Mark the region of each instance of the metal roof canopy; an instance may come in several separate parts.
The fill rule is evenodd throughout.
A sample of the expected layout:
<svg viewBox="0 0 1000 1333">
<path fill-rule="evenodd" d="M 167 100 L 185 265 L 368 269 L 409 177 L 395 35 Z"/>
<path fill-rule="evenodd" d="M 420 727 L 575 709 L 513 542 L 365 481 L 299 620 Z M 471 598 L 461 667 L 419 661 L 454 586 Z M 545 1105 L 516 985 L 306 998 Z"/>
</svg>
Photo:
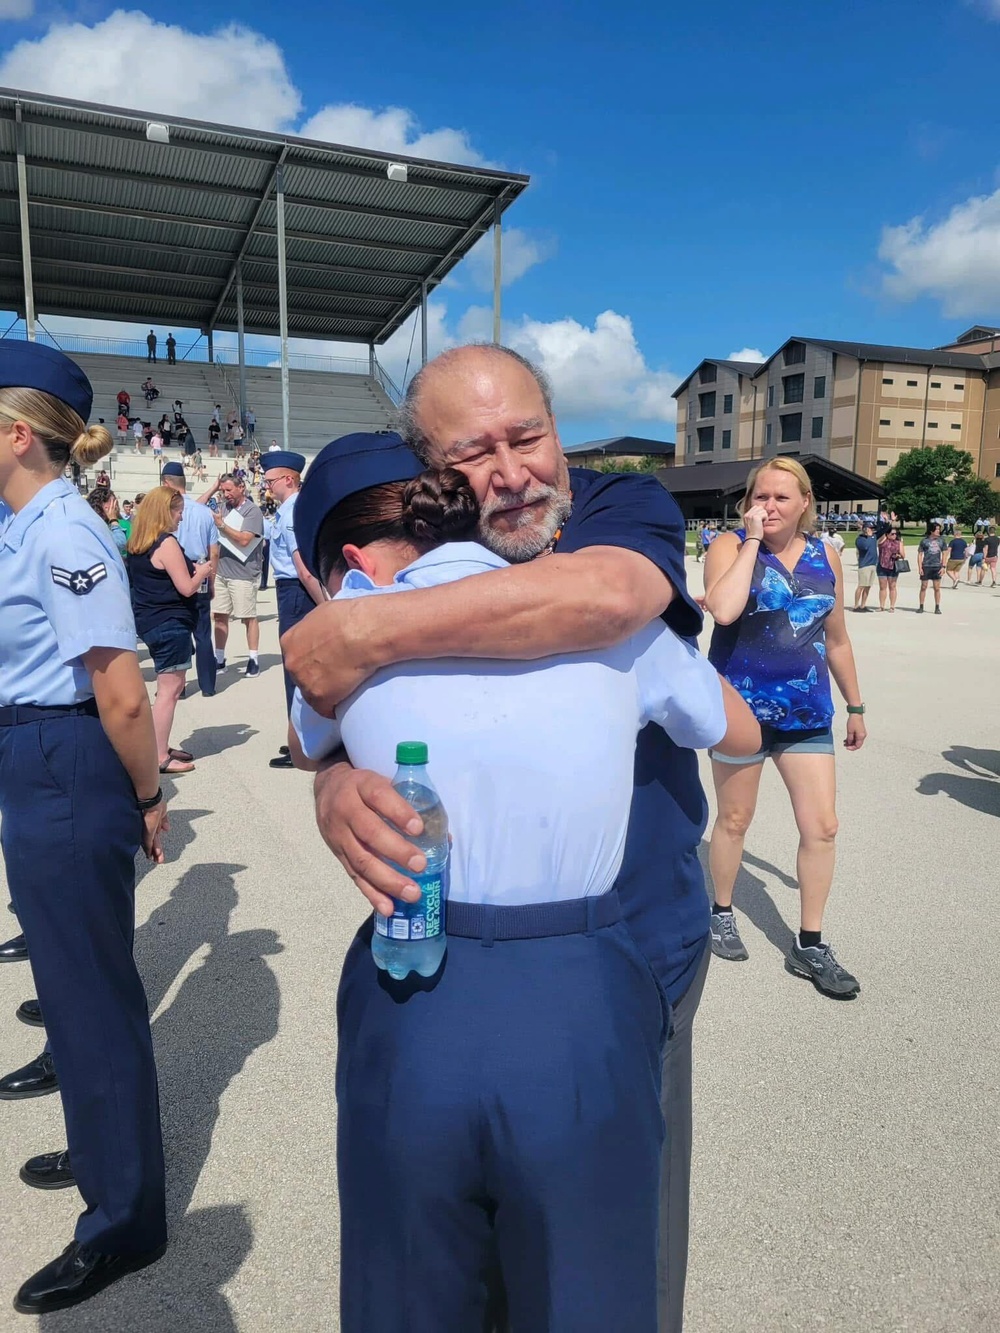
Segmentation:
<svg viewBox="0 0 1000 1333">
<path fill-rule="evenodd" d="M 758 458 L 704 464 L 657 470 L 655 475 L 675 497 L 687 500 L 720 501 L 740 498 L 745 492 L 747 479 L 753 470 L 770 460 Z M 793 455 L 808 474 L 817 501 L 849 499 L 882 499 L 885 495 L 885 489 L 877 483 L 818 455 Z"/>
<path fill-rule="evenodd" d="M 225 330 L 238 330 L 237 267 L 241 278 L 244 332 L 381 344 L 423 303 L 423 340 L 426 346 L 426 296 L 494 225 L 494 267 L 499 268 L 501 214 L 528 185 L 527 176 L 409 158 L 282 135 L 0 89 L 0 304 L 33 321 L 32 303 L 41 312 Z M 169 143 L 147 139 L 150 122 L 167 126 Z M 499 271 L 494 290 L 494 331 L 499 336 Z M 286 326 L 279 321 L 279 288 L 286 286 Z M 388 178 L 390 164 L 405 166 L 406 180 Z"/>
<path fill-rule="evenodd" d="M 563 452 L 568 456 L 598 453 L 605 456 L 637 457 L 656 456 L 669 456 L 675 453 L 675 444 L 671 442 L 627 435 L 584 442 L 564 447 Z"/>
</svg>

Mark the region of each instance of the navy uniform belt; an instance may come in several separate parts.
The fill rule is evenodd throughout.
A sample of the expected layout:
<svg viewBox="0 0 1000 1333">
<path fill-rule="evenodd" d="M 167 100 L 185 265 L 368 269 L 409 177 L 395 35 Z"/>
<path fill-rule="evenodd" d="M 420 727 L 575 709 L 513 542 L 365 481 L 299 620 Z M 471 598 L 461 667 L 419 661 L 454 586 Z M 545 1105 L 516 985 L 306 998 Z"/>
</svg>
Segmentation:
<svg viewBox="0 0 1000 1333">
<path fill-rule="evenodd" d="M 275 584 L 293 584 L 302 586 L 301 581 L 297 576 L 289 577 L 282 576 L 280 577 L 275 577 L 274 580 Z"/>
<path fill-rule="evenodd" d="M 12 726 L 49 719 L 85 715 L 97 717 L 99 713 L 95 698 L 77 704 L 44 706 L 40 705 L 24 704 L 0 706 L 0 727 Z"/>
<path fill-rule="evenodd" d="M 591 897 L 546 903 L 505 906 L 449 901 L 446 906 L 445 927 L 447 935 L 461 938 L 480 939 L 485 942 L 532 939 L 586 933 L 614 924 L 623 918 L 618 893 L 612 890 L 603 894 Z"/>
</svg>

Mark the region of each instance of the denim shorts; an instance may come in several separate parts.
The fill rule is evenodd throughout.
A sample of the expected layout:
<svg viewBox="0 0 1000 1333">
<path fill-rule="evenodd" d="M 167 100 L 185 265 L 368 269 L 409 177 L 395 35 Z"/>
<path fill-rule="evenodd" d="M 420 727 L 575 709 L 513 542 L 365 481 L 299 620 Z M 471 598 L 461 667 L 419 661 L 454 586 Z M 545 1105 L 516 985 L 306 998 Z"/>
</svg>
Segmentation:
<svg viewBox="0 0 1000 1333">
<path fill-rule="evenodd" d="M 737 766 L 761 763 L 769 756 L 788 754 L 834 754 L 835 750 L 831 727 L 807 730 L 779 730 L 766 724 L 761 724 L 762 746 L 756 754 L 743 757 L 728 756 L 710 749 L 710 757 L 719 763 Z"/>
<path fill-rule="evenodd" d="M 984 555 L 983 551 L 978 553 L 973 553 L 969 559 L 969 565 L 971 569 L 982 565 L 984 561 Z"/>
<path fill-rule="evenodd" d="M 154 668 L 157 674 L 166 672 L 185 671 L 192 665 L 192 631 L 180 622 L 169 621 L 148 630 L 142 637 L 152 657 Z"/>
</svg>

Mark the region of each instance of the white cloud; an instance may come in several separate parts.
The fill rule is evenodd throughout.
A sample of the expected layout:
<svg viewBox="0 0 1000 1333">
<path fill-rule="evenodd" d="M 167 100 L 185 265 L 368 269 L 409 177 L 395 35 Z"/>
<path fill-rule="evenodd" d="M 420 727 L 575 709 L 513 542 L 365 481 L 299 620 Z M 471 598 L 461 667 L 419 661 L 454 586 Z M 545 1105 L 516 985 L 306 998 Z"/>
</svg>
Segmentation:
<svg viewBox="0 0 1000 1333">
<path fill-rule="evenodd" d="M 753 347 L 745 347 L 737 351 L 731 352 L 726 359 L 730 360 L 746 362 L 758 362 L 762 363 L 766 360 L 766 356 L 760 349 Z"/>
<path fill-rule="evenodd" d="M 955 206 L 944 220 L 928 224 L 923 217 L 916 217 L 901 226 L 883 228 L 878 255 L 893 270 L 883 276 L 883 291 L 892 298 L 905 301 L 928 295 L 940 301 L 945 315 L 984 317 L 1000 309 L 1000 189 L 990 195 L 971 198 Z"/>
<path fill-rule="evenodd" d="M 617 414 L 624 421 L 674 421 L 677 410 L 672 394 L 681 377 L 648 366 L 638 345 L 630 318 L 609 310 L 598 315 L 591 327 L 569 317 L 545 323 L 527 316 L 502 326 L 503 341 L 542 367 L 552 382 L 555 408 L 560 417 L 569 419 Z M 467 309 L 458 326 L 459 342 L 486 340 L 492 335 L 492 314 L 486 306 Z"/>
<path fill-rule="evenodd" d="M 502 284 L 506 287 L 525 275 L 530 269 L 554 256 L 557 247 L 554 238 L 538 237 L 516 226 L 502 229 Z M 454 274 L 454 285 L 460 285 L 463 276 L 468 278 L 473 286 L 484 291 L 493 290 L 493 252 L 494 242 L 492 232 L 487 232 L 473 247 Z"/>
<path fill-rule="evenodd" d="M 0 0 L 0 20 L 20 20 L 30 17 L 34 11 L 34 0 Z"/>
<path fill-rule="evenodd" d="M 72 94 L 73 98 L 101 103 L 118 102 L 169 118 L 171 110 L 188 118 L 281 132 L 298 132 L 306 137 L 378 151 L 481 166 L 490 165 L 462 129 L 446 127 L 424 130 L 413 111 L 400 107 L 373 109 L 353 104 L 327 105 L 296 127 L 303 110 L 302 95 L 290 77 L 281 46 L 244 25 L 234 22 L 208 33 L 195 32 L 175 24 L 159 22 L 139 10 L 118 10 L 97 23 L 56 21 L 42 37 L 19 42 L 0 57 L 0 85 L 54 95 Z M 26 17 L 34 0 L 0 0 L 0 18 Z"/>
<path fill-rule="evenodd" d="M 142 12 L 118 10 L 96 24 L 57 22 L 41 38 L 19 42 L 0 59 L 0 85 L 60 96 L 71 90 L 73 98 L 101 103 L 117 101 L 166 115 L 172 108 L 186 117 L 267 129 L 287 128 L 301 111 L 301 96 L 289 77 L 281 49 L 273 42 L 237 23 L 208 34 L 193 33 L 177 25 L 157 22 Z"/>
<path fill-rule="evenodd" d="M 482 155 L 472 146 L 465 130 L 444 128 L 422 133 L 413 111 L 395 106 L 376 110 L 353 104 L 325 106 L 303 124 L 299 132 L 305 137 L 348 146 L 360 146 L 387 153 L 480 166 L 488 165 Z"/>
</svg>

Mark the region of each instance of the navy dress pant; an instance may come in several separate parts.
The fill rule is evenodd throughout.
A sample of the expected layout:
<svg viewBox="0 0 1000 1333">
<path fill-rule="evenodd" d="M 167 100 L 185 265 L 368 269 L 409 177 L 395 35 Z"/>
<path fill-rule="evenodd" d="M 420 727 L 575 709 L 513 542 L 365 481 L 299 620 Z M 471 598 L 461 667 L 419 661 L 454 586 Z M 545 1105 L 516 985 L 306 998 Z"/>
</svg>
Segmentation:
<svg viewBox="0 0 1000 1333">
<path fill-rule="evenodd" d="M 279 637 L 282 636 L 302 620 L 316 605 L 309 593 L 298 579 L 276 578 L 275 583 L 276 590 Z M 295 685 L 294 681 L 283 665 L 286 700 L 286 711 L 290 714 Z"/>
<path fill-rule="evenodd" d="M 166 1241 L 164 1170 L 156 1073 L 145 992 L 133 958 L 135 855 L 141 841 L 141 820 L 133 788 L 96 715 L 72 714 L 0 725 L 0 838 L 12 899 L 27 942 L 34 979 L 60 1087 L 72 1168 L 85 1207 L 74 1233 L 78 1241 L 104 1254 L 144 1254 Z"/>
<path fill-rule="evenodd" d="M 483 939 L 449 936 L 446 959 L 436 978 L 392 982 L 370 957 L 371 922 L 357 934 L 345 961 L 338 1000 L 338 1165 L 341 1208 L 341 1327 L 344 1333 L 475 1333 L 496 1315 L 490 1304 L 499 1270 L 512 1328 L 521 1333 L 656 1333 L 658 1184 L 663 1128 L 658 1095 L 666 1013 L 659 987 L 621 920 L 543 938 L 503 938 L 505 913 L 543 909 L 486 908 L 492 919 Z"/>
<path fill-rule="evenodd" d="M 209 593 L 196 593 L 195 599 L 197 620 L 193 635 L 195 650 L 195 661 L 198 684 L 203 695 L 211 695 L 215 693 L 217 680 L 217 664 L 214 647 L 211 613 L 211 599 Z"/>
</svg>

